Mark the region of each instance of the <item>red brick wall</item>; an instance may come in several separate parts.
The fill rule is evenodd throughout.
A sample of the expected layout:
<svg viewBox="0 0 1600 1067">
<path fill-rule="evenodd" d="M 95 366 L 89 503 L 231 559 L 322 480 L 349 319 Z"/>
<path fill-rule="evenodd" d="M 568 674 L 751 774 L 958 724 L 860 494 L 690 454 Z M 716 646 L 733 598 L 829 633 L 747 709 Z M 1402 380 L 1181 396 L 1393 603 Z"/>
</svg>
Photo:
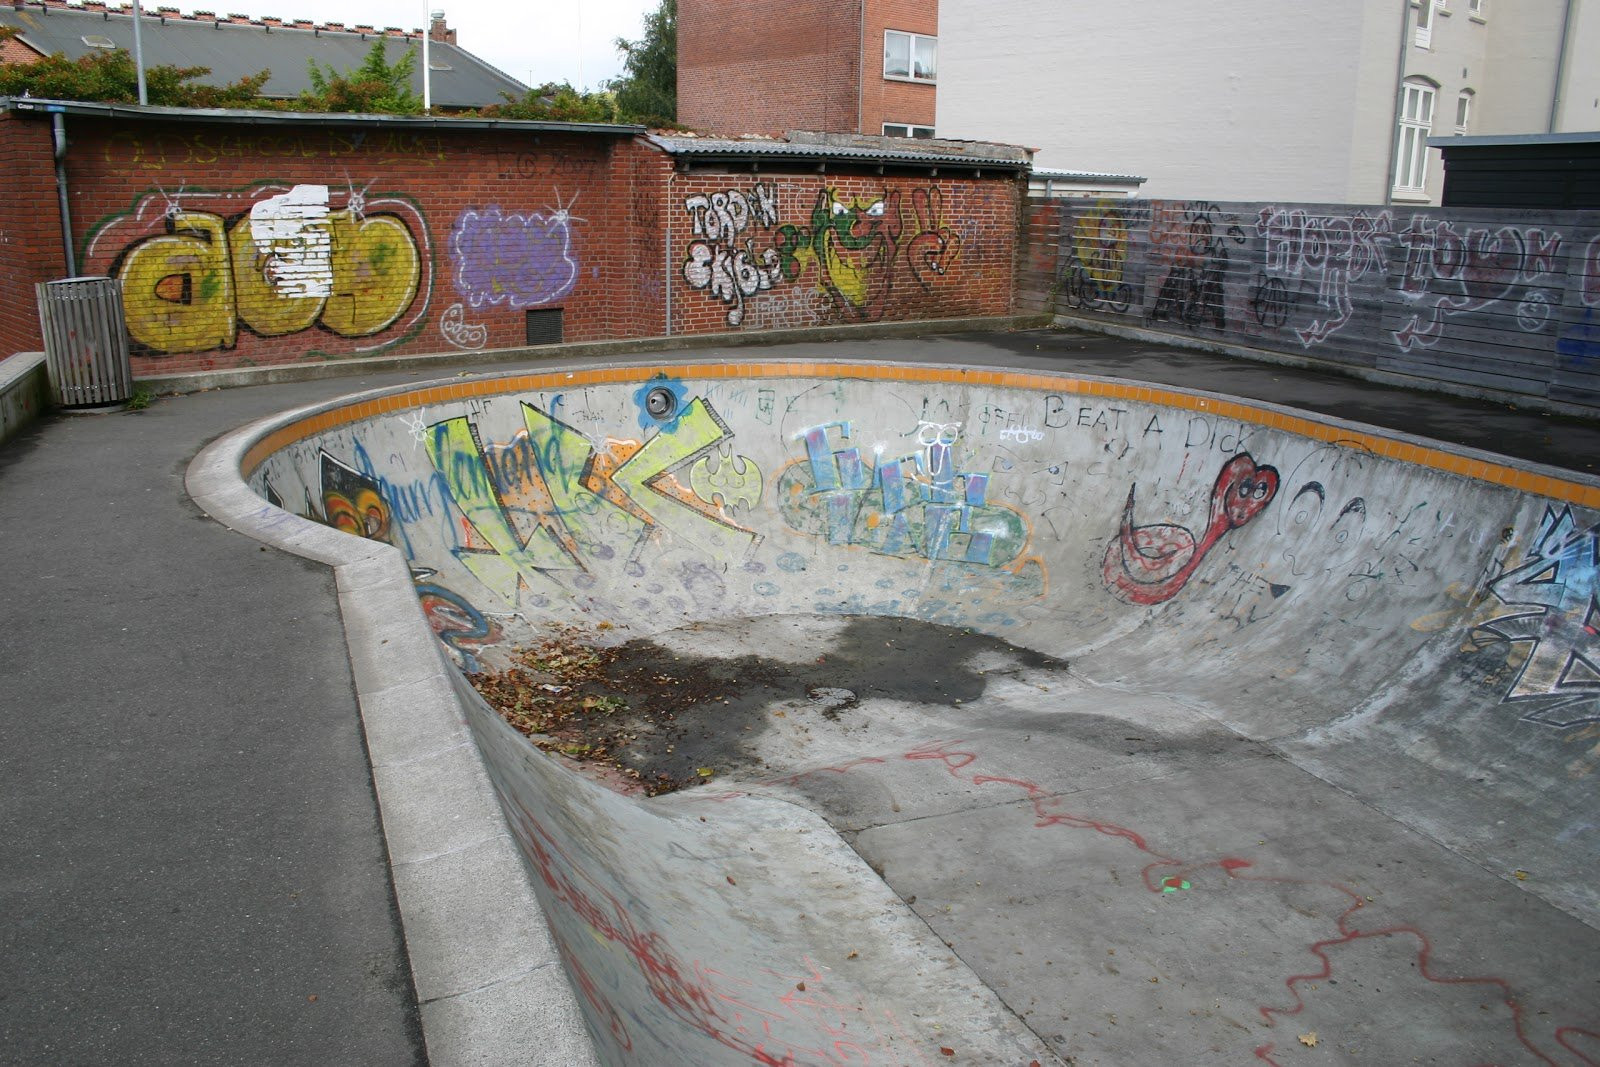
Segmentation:
<svg viewBox="0 0 1600 1067">
<path fill-rule="evenodd" d="M 935 126 L 936 85 L 885 79 L 883 75 L 884 30 L 891 29 L 937 37 L 937 0 L 869 0 L 866 11 L 866 24 L 862 45 L 861 133 L 881 135 L 884 122 Z"/>
<path fill-rule="evenodd" d="M 670 157 L 643 141 L 581 134 L 144 122 L 130 123 L 72 116 L 68 170 L 79 272 L 121 278 L 137 376 L 392 354 L 444 354 L 524 345 L 527 313 L 561 308 L 566 341 L 645 337 L 673 333 L 701 333 L 1009 313 L 1020 204 L 1018 183 L 1002 176 L 971 178 L 675 171 Z M 47 121 L 0 116 L 0 156 L 14 180 L 9 212 L 0 217 L 0 274 L 14 294 L 28 294 L 32 282 L 64 275 Z M 0 307 L 0 351 L 40 347 L 32 299 L 23 297 Z"/>
<path fill-rule="evenodd" d="M 42 53 L 15 38 L 0 39 L 0 65 L 13 64 L 23 64 L 35 62 L 42 57 Z"/>
<path fill-rule="evenodd" d="M 1019 205 L 1019 185 L 1003 178 L 981 179 L 697 173 L 674 175 L 669 196 L 669 244 L 678 257 L 672 296 L 673 333 L 698 333 L 1010 313 Z"/>
<path fill-rule="evenodd" d="M 678 0 L 678 121 L 702 132 L 729 134 L 754 133 L 778 134 L 790 129 L 853 132 L 857 130 L 862 0 L 788 0 L 784 3 L 750 4 L 713 0 Z"/>
<path fill-rule="evenodd" d="M 0 291 L 7 297 L 0 301 L 0 358 L 18 351 L 37 351 L 43 347 L 33 286 L 37 283 L 67 276 L 52 158 L 52 134 L 48 122 L 22 121 L 0 113 L 0 174 L 6 175 L 6 208 L 0 212 Z"/>
<path fill-rule="evenodd" d="M 436 353 L 521 346 L 527 310 L 562 308 L 566 341 L 658 334 L 664 322 L 663 299 L 649 292 L 660 275 L 658 238 L 640 225 L 640 192 L 658 187 L 665 162 L 659 152 L 633 142 L 600 136 L 356 128 L 139 123 L 133 127 L 74 117 L 69 167 L 81 270 L 121 276 L 137 375 L 398 353 Z"/>
</svg>

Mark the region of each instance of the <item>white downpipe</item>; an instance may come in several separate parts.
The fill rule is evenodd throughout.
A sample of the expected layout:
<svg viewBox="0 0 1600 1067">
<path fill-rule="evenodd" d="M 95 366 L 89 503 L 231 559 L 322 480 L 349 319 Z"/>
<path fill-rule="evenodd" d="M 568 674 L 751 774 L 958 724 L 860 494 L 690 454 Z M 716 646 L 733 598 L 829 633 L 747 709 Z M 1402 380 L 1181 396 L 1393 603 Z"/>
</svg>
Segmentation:
<svg viewBox="0 0 1600 1067">
<path fill-rule="evenodd" d="M 422 81 L 425 112 L 431 112 L 431 77 L 430 44 L 432 24 L 432 15 L 431 4 L 425 3 L 425 17 L 423 26 L 421 60 L 422 66 Z"/>
<path fill-rule="evenodd" d="M 140 0 L 132 0 L 134 47 L 138 95 L 138 103 L 142 106 L 147 105 L 148 99 L 146 77 L 142 48 L 142 16 Z"/>
</svg>

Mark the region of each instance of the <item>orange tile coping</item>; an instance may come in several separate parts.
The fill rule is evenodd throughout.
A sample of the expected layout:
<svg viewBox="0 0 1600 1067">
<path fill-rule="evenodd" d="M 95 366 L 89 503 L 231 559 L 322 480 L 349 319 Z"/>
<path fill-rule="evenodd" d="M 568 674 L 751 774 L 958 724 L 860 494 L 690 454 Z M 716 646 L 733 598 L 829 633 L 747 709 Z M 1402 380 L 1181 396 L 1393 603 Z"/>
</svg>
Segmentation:
<svg viewBox="0 0 1600 1067">
<path fill-rule="evenodd" d="M 671 379 L 718 379 L 827 378 L 891 380 L 904 383 L 961 384 L 1056 392 L 1078 396 L 1142 402 L 1265 426 L 1319 441 L 1351 445 L 1404 462 L 1587 507 L 1600 508 L 1600 488 L 1531 472 L 1512 466 L 1467 458 L 1453 453 L 1251 405 L 1246 402 L 1197 396 L 1162 388 L 1015 371 L 890 365 L 770 362 L 750 364 L 673 364 L 596 368 L 478 379 L 405 391 L 330 409 L 270 432 L 247 450 L 240 465 L 247 478 L 275 451 L 334 428 L 370 418 L 458 400 L 605 384 L 640 383 L 659 376 Z"/>
</svg>

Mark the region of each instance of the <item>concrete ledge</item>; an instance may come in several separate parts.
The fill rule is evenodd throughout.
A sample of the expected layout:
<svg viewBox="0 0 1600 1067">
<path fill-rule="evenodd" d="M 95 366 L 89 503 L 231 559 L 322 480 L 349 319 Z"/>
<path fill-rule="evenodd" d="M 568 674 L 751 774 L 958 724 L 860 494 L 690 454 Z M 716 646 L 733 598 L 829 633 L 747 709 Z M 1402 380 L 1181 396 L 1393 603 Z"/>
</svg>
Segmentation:
<svg viewBox="0 0 1600 1067">
<path fill-rule="evenodd" d="M 1333 373 L 1381 384 L 1471 399 L 1502 403 L 1519 408 L 1590 419 L 1598 415 L 1594 408 L 1555 401 L 1541 396 L 1495 390 L 1272 350 L 1256 348 L 1179 333 L 1125 325 L 1099 319 L 1067 314 L 1055 314 L 1050 325 L 1089 331 L 1117 337 L 1247 359 L 1260 362 Z"/>
<path fill-rule="evenodd" d="M 404 558 L 391 546 L 355 537 L 271 507 L 249 490 L 240 473 L 245 450 L 271 430 L 344 399 L 263 419 L 216 440 L 196 457 L 185 474 L 186 489 L 203 510 L 228 527 L 290 552 L 333 566 L 393 881 L 430 1061 L 437 1064 L 517 1062 L 584 1066 L 595 1062 L 592 1045 L 520 855 L 501 814 L 479 751 L 466 730 L 450 666 L 426 621 Z"/>
<path fill-rule="evenodd" d="M 166 375 L 138 376 L 137 384 L 160 394 L 178 394 L 223 388 L 329 379 L 392 371 L 436 369 L 443 363 L 486 367 L 539 360 L 610 359 L 636 353 L 656 353 L 700 349 L 880 338 L 898 338 L 957 332 L 1032 329 L 1051 325 L 1052 317 L 1046 313 L 1017 316 L 984 316 L 950 319 L 891 322 L 796 329 L 656 337 L 511 348 L 472 352 L 454 350 L 424 355 L 384 356 Z"/>
<path fill-rule="evenodd" d="M 45 352 L 22 352 L 0 360 L 0 442 L 8 440 L 34 422 L 53 406 Z"/>
</svg>

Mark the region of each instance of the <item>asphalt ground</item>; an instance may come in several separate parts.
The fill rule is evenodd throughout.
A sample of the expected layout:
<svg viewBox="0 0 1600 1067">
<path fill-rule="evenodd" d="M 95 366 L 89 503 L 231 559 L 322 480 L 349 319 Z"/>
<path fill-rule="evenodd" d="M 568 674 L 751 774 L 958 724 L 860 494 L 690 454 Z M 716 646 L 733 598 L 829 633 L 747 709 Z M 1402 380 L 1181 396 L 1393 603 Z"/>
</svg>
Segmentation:
<svg viewBox="0 0 1600 1067">
<path fill-rule="evenodd" d="M 0 1061 L 22 1063 L 408 1063 L 426 1058 L 331 576 L 324 568 L 266 548 L 205 518 L 183 493 L 183 470 L 206 441 L 253 418 L 350 391 L 478 371 L 453 360 L 435 368 L 226 390 L 160 399 L 143 412 L 52 416 L 0 447 L 0 519 L 10 623 L 0 649 L 0 908 Z M 1600 424 L 1292 368 L 1071 331 L 1031 331 L 771 346 L 771 356 L 970 364 L 1132 379 L 1288 405 L 1586 473 L 1600 457 Z M 749 347 L 668 353 L 664 359 L 751 360 Z"/>
</svg>

